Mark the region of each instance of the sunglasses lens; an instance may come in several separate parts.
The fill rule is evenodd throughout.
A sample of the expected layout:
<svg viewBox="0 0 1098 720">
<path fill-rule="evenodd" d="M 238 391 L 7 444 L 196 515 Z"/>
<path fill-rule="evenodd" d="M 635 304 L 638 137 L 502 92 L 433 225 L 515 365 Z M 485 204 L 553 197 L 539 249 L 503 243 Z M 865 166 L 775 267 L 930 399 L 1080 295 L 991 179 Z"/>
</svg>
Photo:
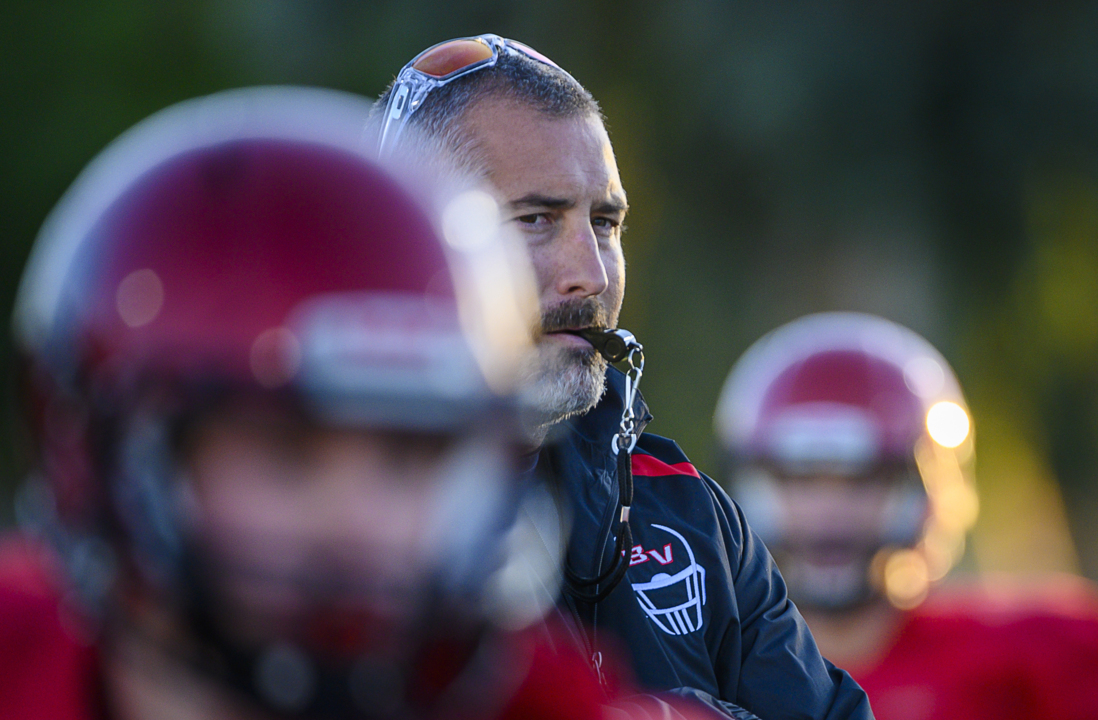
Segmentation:
<svg viewBox="0 0 1098 720">
<path fill-rule="evenodd" d="M 549 58 L 525 44 L 514 40 L 507 40 L 507 43 L 511 46 L 532 58 L 553 67 L 559 68 L 559 66 Z"/>
<path fill-rule="evenodd" d="M 485 43 L 475 39 L 460 39 L 443 43 L 426 51 L 413 62 L 412 66 L 418 71 L 435 78 L 443 78 L 453 73 L 489 59 L 493 56 L 493 49 Z"/>
</svg>

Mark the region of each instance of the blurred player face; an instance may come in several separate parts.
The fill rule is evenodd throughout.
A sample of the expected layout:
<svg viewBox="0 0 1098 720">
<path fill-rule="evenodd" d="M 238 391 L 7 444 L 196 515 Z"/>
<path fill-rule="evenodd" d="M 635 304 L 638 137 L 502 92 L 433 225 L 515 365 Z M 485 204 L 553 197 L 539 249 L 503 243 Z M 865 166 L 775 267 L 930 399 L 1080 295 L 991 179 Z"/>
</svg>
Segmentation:
<svg viewBox="0 0 1098 720">
<path fill-rule="evenodd" d="M 622 223 L 626 212 L 626 200 L 607 133 L 600 119 L 592 115 L 568 118 L 554 118 L 528 106 L 491 97 L 467 110 L 464 122 L 478 142 L 486 160 L 490 178 L 500 196 L 505 216 L 526 240 L 536 274 L 542 319 L 537 340 L 540 364 L 533 385 L 535 404 L 547 424 L 590 409 L 602 395 L 605 363 L 588 342 L 571 332 L 589 326 L 615 327 L 624 295 L 625 268 L 621 242 Z"/>
<path fill-rule="evenodd" d="M 213 414 L 196 423 L 186 444 L 186 467 L 192 483 L 194 531 L 208 563 L 219 612 L 228 631 L 247 643 L 276 637 L 291 639 L 306 646 L 336 652 L 364 647 L 385 650 L 423 601 L 424 584 L 438 563 L 437 494 L 453 467 L 455 441 L 444 436 L 326 428 L 311 424 L 291 413 L 245 403 Z"/>
<path fill-rule="evenodd" d="M 782 538 L 773 548 L 795 601 L 805 606 L 824 610 L 850 607 L 873 596 L 871 567 L 876 554 L 896 530 L 890 526 L 903 512 L 903 482 L 889 473 L 863 476 L 826 475 L 822 476 L 776 477 L 773 482 L 779 516 L 776 520 L 782 531 Z"/>
</svg>

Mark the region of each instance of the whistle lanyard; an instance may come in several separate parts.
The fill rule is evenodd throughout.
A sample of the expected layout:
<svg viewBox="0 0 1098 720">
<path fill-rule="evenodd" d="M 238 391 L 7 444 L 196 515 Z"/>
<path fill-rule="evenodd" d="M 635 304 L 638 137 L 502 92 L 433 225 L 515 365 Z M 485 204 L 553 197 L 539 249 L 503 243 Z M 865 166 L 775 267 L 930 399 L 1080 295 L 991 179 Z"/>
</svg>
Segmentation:
<svg viewBox="0 0 1098 720">
<path fill-rule="evenodd" d="M 628 549 L 632 544 L 632 532 L 628 521 L 633 498 L 633 480 L 631 466 L 631 454 L 638 440 L 637 423 L 634 407 L 644 366 L 643 347 L 630 332 L 620 330 L 594 330 L 581 333 L 610 362 L 626 362 L 628 366 L 623 410 L 618 432 L 611 439 L 611 450 L 617 459 L 618 497 L 617 501 L 619 526 L 610 567 L 592 577 L 584 577 L 565 567 L 565 590 L 576 599 L 593 604 L 601 602 L 618 586 L 628 568 Z"/>
</svg>

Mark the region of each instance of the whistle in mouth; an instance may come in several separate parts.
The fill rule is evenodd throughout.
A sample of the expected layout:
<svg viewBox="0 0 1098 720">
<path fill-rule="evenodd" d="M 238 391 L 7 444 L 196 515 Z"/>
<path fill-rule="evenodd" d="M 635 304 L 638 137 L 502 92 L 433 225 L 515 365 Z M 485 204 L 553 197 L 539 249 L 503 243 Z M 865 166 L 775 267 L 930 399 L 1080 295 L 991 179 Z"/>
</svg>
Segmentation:
<svg viewBox="0 0 1098 720">
<path fill-rule="evenodd" d="M 619 329 L 586 328 L 575 332 L 581 337 L 586 340 L 610 363 L 617 363 L 627 358 L 632 350 L 641 348 L 633 334 L 626 330 Z"/>
</svg>

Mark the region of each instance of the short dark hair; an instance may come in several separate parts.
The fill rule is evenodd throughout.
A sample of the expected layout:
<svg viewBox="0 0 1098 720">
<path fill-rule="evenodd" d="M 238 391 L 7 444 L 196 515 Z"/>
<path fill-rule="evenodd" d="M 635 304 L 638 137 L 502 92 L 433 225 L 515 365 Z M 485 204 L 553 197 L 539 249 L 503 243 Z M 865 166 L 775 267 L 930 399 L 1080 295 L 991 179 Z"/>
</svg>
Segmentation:
<svg viewBox="0 0 1098 720">
<path fill-rule="evenodd" d="M 504 52 L 493 66 L 472 72 L 432 91 L 409 120 L 409 125 L 425 136 L 441 139 L 448 145 L 463 145 L 469 142 L 458 130 L 458 123 L 469 107 L 487 97 L 505 98 L 533 108 L 552 117 L 566 118 L 592 114 L 602 119 L 602 114 L 598 104 L 590 92 L 564 71 L 517 52 Z M 378 99 L 371 112 L 371 125 L 380 129 L 385 106 L 393 87 L 392 83 Z"/>
</svg>

